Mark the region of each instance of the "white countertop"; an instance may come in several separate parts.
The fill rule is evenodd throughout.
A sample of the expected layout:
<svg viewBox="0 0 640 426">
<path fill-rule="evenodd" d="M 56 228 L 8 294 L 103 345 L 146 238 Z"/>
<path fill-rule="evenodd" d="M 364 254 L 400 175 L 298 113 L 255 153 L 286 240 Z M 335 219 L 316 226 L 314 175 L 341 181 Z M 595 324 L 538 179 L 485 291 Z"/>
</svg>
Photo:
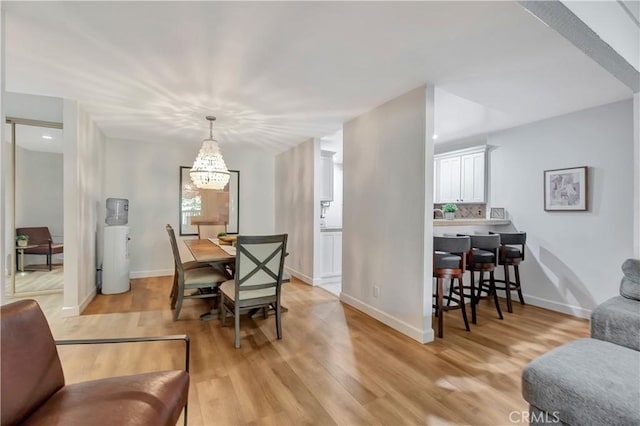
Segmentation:
<svg viewBox="0 0 640 426">
<path fill-rule="evenodd" d="M 472 218 L 468 219 L 455 219 L 451 220 L 441 219 L 434 219 L 434 226 L 461 226 L 494 225 L 509 225 L 511 221 L 504 219 L 493 219 Z"/>
</svg>

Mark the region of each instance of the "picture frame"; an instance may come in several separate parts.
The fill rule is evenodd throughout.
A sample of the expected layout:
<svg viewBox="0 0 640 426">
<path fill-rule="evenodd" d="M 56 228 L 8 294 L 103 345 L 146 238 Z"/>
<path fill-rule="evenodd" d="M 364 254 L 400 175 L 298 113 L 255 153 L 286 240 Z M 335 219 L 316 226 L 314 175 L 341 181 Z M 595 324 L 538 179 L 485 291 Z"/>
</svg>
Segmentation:
<svg viewBox="0 0 640 426">
<path fill-rule="evenodd" d="M 506 219 L 506 213 L 504 208 L 491 207 L 490 212 L 490 219 Z"/>
<path fill-rule="evenodd" d="M 582 166 L 580 167 L 548 170 L 544 170 L 544 211 L 588 211 L 588 166 Z"/>
<path fill-rule="evenodd" d="M 225 205 L 228 203 L 228 218 L 226 226 L 226 230 L 227 234 L 237 234 L 239 231 L 239 200 L 240 172 L 237 170 L 229 170 L 230 174 L 230 181 L 223 191 L 206 190 L 202 190 L 198 188 L 192 183 L 190 175 L 191 167 L 185 166 L 180 166 L 179 214 L 179 236 L 189 236 L 198 235 L 198 228 L 197 224 L 192 224 L 192 218 L 197 217 L 203 212 L 203 191 L 211 191 L 219 193 L 228 193 L 228 198 L 223 197 Z"/>
</svg>

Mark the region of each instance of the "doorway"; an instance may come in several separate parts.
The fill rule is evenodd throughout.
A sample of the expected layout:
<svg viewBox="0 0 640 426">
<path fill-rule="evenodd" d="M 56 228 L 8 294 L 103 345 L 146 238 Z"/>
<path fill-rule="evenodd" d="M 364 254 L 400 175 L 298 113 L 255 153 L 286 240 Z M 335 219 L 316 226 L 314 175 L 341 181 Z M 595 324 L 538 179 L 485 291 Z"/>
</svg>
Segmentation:
<svg viewBox="0 0 640 426">
<path fill-rule="evenodd" d="M 64 235 L 63 222 L 63 136 L 62 123 L 31 120 L 18 118 L 7 118 L 9 129 L 12 156 L 10 196 L 12 248 L 9 252 L 13 255 L 7 264 L 11 277 L 7 293 L 13 296 L 28 296 L 44 294 L 62 293 L 64 288 L 63 267 L 63 245 Z"/>
<path fill-rule="evenodd" d="M 342 130 L 330 135 L 320 138 L 321 169 L 320 218 L 320 237 L 321 245 L 320 260 L 320 287 L 340 298 L 342 287 L 342 234 L 343 188 L 343 139 Z"/>
</svg>

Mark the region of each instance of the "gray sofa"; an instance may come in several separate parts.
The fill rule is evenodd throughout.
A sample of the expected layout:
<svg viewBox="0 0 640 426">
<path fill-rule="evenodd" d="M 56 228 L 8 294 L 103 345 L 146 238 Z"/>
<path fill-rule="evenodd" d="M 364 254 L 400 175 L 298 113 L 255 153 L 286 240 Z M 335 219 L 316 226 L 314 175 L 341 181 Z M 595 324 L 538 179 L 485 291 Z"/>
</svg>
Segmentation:
<svg viewBox="0 0 640 426">
<path fill-rule="evenodd" d="M 522 394 L 530 406 L 530 424 L 541 425 L 640 425 L 640 259 L 627 259 L 622 266 L 624 275 L 620 288 L 620 296 L 614 297 L 599 305 L 591 314 L 591 338 L 580 339 L 554 349 L 533 360 L 525 367 L 522 377 Z"/>
</svg>

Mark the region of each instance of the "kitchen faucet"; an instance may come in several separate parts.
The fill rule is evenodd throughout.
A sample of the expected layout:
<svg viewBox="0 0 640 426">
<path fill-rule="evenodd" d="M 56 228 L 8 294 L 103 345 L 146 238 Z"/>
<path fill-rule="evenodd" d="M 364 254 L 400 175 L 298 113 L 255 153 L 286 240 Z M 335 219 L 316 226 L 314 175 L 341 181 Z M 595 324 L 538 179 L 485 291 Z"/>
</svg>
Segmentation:
<svg viewBox="0 0 640 426">
<path fill-rule="evenodd" d="M 436 219 L 436 213 L 439 212 L 442 218 L 444 218 L 444 214 L 443 210 L 439 209 L 435 208 L 437 209 L 433 209 L 433 219 Z"/>
</svg>

